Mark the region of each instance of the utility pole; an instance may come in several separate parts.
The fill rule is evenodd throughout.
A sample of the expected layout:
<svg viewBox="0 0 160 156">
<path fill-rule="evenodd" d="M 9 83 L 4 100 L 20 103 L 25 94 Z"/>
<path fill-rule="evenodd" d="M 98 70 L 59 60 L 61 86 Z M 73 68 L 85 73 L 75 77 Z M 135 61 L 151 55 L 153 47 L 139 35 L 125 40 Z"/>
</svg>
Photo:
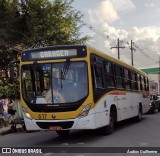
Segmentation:
<svg viewBox="0 0 160 156">
<path fill-rule="evenodd" d="M 118 37 L 117 43 L 117 47 L 111 47 L 111 49 L 114 48 L 118 49 L 118 59 L 120 59 L 120 48 L 126 48 L 124 46 L 120 46 L 119 43 L 120 42 Z"/>
<path fill-rule="evenodd" d="M 131 65 L 133 66 L 134 65 L 133 62 L 133 50 L 135 50 L 133 47 L 133 43 L 131 39 L 131 48 L 130 46 L 131 52 Z"/>
</svg>

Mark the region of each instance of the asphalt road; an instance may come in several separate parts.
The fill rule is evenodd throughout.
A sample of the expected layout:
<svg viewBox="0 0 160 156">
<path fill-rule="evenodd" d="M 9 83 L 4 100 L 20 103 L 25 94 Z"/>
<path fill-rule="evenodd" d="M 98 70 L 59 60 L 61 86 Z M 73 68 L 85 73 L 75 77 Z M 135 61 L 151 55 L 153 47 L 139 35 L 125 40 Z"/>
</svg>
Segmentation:
<svg viewBox="0 0 160 156">
<path fill-rule="evenodd" d="M 143 116 L 143 120 L 138 123 L 131 119 L 126 121 L 121 122 L 117 125 L 115 130 L 113 134 L 106 136 L 99 135 L 97 131 L 86 130 L 76 131 L 72 131 L 68 137 L 64 138 L 59 137 L 55 132 L 49 131 L 43 131 L 28 133 L 23 132 L 25 131 L 15 133 L 11 133 L 6 135 L 0 136 L 0 147 L 18 147 L 20 148 L 31 147 L 33 148 L 44 147 L 46 151 L 48 146 L 50 150 L 59 150 L 60 154 L 58 155 L 65 155 L 66 150 L 74 150 L 76 149 L 80 151 L 75 154 L 68 154 L 71 155 L 81 156 L 86 155 L 91 155 L 90 153 L 96 153 L 93 155 L 100 155 L 93 151 L 98 150 L 106 150 L 100 147 L 133 147 L 133 149 L 137 147 L 143 148 L 144 147 L 160 147 L 160 113 L 156 112 L 155 114 L 147 114 Z M 112 151 L 114 150 L 117 154 L 116 150 L 119 150 L 119 148 L 113 148 Z M 50 152 L 44 155 L 54 155 Z M 85 153 L 85 149 L 88 151 Z M 109 155 L 114 155 L 113 153 Z M 56 155 L 58 154 L 53 154 Z M 89 149 L 89 153 L 88 152 Z"/>
</svg>

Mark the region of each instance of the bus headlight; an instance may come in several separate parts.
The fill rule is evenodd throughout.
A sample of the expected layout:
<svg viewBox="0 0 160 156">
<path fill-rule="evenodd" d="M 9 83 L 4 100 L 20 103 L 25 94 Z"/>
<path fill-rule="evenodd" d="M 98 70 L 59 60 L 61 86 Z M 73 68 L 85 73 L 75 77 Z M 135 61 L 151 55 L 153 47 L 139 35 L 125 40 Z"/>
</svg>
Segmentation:
<svg viewBox="0 0 160 156">
<path fill-rule="evenodd" d="M 25 108 L 23 108 L 23 113 L 25 118 L 32 119 L 32 117 L 31 116 Z"/>
<path fill-rule="evenodd" d="M 88 104 L 82 111 L 78 116 L 78 118 L 81 118 L 87 116 L 91 107 L 91 104 Z"/>
</svg>

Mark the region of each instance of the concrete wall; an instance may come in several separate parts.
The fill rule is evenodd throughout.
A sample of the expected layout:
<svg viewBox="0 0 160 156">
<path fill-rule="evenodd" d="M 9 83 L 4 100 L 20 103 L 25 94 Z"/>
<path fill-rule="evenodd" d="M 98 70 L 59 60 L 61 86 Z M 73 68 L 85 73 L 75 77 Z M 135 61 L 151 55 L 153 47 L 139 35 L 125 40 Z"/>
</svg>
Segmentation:
<svg viewBox="0 0 160 156">
<path fill-rule="evenodd" d="M 158 95 L 159 94 L 160 96 L 159 89 L 160 91 L 159 85 L 160 87 L 159 82 L 159 74 L 147 74 L 147 75 L 149 79 L 150 88 L 151 86 L 154 82 L 155 86 L 157 85 L 157 86 L 156 90 L 158 91 L 156 91 Z M 153 91 L 151 87 L 150 89 L 151 93 L 151 95 Z"/>
</svg>

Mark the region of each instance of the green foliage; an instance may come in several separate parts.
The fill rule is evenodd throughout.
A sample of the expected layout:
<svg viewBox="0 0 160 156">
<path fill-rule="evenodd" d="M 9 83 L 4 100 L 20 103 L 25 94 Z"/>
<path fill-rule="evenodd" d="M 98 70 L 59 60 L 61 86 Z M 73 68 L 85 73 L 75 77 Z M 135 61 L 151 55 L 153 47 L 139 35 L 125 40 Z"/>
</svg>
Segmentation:
<svg viewBox="0 0 160 156">
<path fill-rule="evenodd" d="M 88 40 L 88 36 L 82 37 L 80 31 L 84 24 L 82 20 L 83 16 L 80 12 L 75 10 L 72 6 L 73 0 L 55 0 L 51 2 L 50 0 L 0 0 L 0 61 L 0 70 L 4 70 L 7 77 L 3 80 L 0 78 L 3 82 L 0 86 L 0 98 L 5 97 L 18 97 L 19 93 L 19 85 L 17 82 L 14 84 L 8 84 L 9 80 L 8 81 L 9 62 L 17 59 L 17 55 L 19 51 L 17 49 L 23 50 L 25 48 L 29 48 L 38 43 L 43 43 L 46 45 L 83 44 Z"/>
<path fill-rule="evenodd" d="M 18 43 L 22 47 L 28 48 L 39 42 L 43 42 L 47 45 L 51 45 L 74 44 L 80 44 L 85 43 L 88 38 L 87 36 L 81 38 L 80 29 L 85 25 L 82 21 L 82 17 L 83 17 L 79 11 L 74 10 L 71 4 L 72 4 L 73 0 L 54 0 L 52 3 L 48 0 L 25 0 L 25 2 L 21 3 L 17 0 L 1 0 L 0 3 L 0 37 L 2 42 L 11 47 L 15 47 Z"/>
<path fill-rule="evenodd" d="M 10 48 L 5 47 L 4 45 L 0 45 L 0 69 L 4 70 L 8 70 L 9 66 L 8 66 L 11 60 L 13 60 L 17 59 L 17 56 L 18 52 Z"/>
<path fill-rule="evenodd" d="M 0 99 L 6 98 L 13 99 L 19 99 L 20 98 L 20 94 L 19 90 L 20 90 L 19 86 L 19 82 L 17 81 L 16 80 L 13 84 L 7 83 L 0 83 Z"/>
<path fill-rule="evenodd" d="M 1 0 L 0 3 L 0 34 L 1 42 L 4 44 L 10 45 L 18 43 L 19 40 L 20 42 L 20 38 L 17 27 L 18 20 L 20 15 L 18 9 L 18 0 Z"/>
</svg>

